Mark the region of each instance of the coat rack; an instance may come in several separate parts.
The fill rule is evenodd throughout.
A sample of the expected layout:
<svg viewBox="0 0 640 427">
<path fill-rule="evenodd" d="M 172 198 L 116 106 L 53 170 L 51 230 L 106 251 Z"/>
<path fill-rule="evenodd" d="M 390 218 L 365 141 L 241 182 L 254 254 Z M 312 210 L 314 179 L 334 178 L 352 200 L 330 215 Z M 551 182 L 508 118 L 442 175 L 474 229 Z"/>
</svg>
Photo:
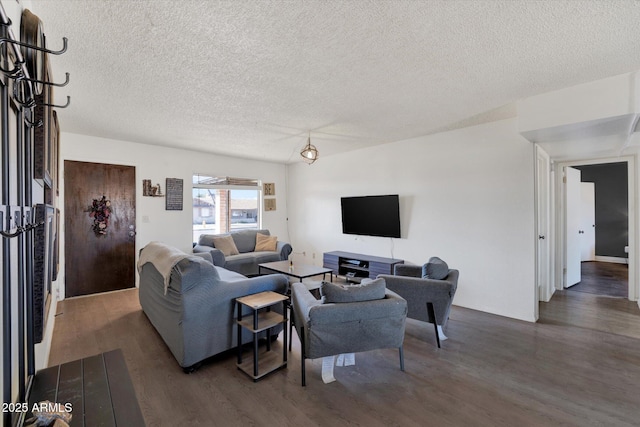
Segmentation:
<svg viewBox="0 0 640 427">
<path fill-rule="evenodd" d="M 54 108 L 67 108 L 70 104 L 70 96 L 67 96 L 67 102 L 63 105 L 57 105 L 49 103 L 40 103 L 36 102 L 34 94 L 36 94 L 35 85 L 45 85 L 59 87 L 64 87 L 69 83 L 70 77 L 69 72 L 65 73 L 65 81 L 62 83 L 56 83 L 45 80 L 41 80 L 34 78 L 29 73 L 27 61 L 18 47 L 22 47 L 26 49 L 53 55 L 61 55 L 67 51 L 68 41 L 66 37 L 62 37 L 63 47 L 59 50 L 53 50 L 20 41 L 15 40 L 10 28 L 12 24 L 11 20 L 3 13 L 0 17 L 0 26 L 6 27 L 5 37 L 0 37 L 0 48 L 6 44 L 11 45 L 14 58 L 14 69 L 6 69 L 0 66 L 0 71 L 8 77 L 15 80 L 13 91 L 13 97 L 16 102 L 24 108 L 31 109 L 39 105 Z M 20 90 L 24 95 L 24 99 L 19 95 Z"/>
<path fill-rule="evenodd" d="M 0 1 L 0 85 L 2 89 L 3 113 L 0 118 L 3 136 L 0 140 L 1 167 L 0 216 L 0 246 L 2 253 L 0 272 L 3 277 L 1 313 L 2 332 L 0 342 L 3 351 L 1 393 L 5 402 L 27 402 L 36 372 L 35 344 L 41 341 L 46 328 L 47 300 L 54 297 L 52 285 L 56 278 L 58 222 L 55 207 L 59 180 L 57 173 L 59 130 L 55 108 L 66 108 L 70 103 L 70 96 L 64 106 L 53 103 L 53 87 L 65 87 L 69 82 L 68 72 L 63 82 L 54 82 L 48 62 L 48 55 L 61 55 L 67 50 L 68 39 L 62 38 L 62 48 L 58 51 L 47 48 L 41 20 L 27 9 L 17 6 L 22 13 L 16 34 Z M 14 413 L 6 410 L 1 416 L 0 425 L 23 425 L 26 412 Z M 34 186 L 40 184 L 43 192 L 34 192 Z M 10 162 L 16 162 L 17 167 L 10 167 Z"/>
</svg>

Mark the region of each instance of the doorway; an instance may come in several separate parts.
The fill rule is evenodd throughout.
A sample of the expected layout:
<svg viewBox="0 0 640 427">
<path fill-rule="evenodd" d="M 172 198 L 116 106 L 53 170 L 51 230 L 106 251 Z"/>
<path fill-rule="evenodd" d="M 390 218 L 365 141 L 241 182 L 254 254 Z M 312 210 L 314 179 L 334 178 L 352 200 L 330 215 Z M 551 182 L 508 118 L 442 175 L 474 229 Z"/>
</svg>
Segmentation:
<svg viewBox="0 0 640 427">
<path fill-rule="evenodd" d="M 633 158 L 621 158 L 616 159 L 565 163 L 559 164 L 558 194 L 563 194 L 558 199 L 561 204 L 556 216 L 562 232 L 558 233 L 557 247 L 562 249 L 559 253 L 562 259 L 562 267 L 556 276 L 556 288 L 607 296 L 622 296 L 634 301 L 637 294 L 635 283 L 635 261 L 629 256 L 634 246 L 634 230 L 633 210 L 630 205 L 634 200 Z M 571 191 L 578 191 L 577 204 L 581 204 L 580 194 L 590 187 L 584 182 L 592 182 L 594 187 L 595 201 L 595 221 L 591 219 L 581 222 L 580 212 L 571 214 Z M 585 248 L 584 241 L 590 231 L 595 237 L 595 246 L 592 253 L 585 258 Z M 579 182 L 577 190 L 569 190 L 572 172 L 577 172 Z M 577 281 L 567 274 L 578 268 Z M 626 287 L 623 293 L 619 287 Z"/>
<path fill-rule="evenodd" d="M 128 166 L 64 160 L 65 259 L 65 297 L 72 297 L 135 287 L 135 167 Z"/>
</svg>

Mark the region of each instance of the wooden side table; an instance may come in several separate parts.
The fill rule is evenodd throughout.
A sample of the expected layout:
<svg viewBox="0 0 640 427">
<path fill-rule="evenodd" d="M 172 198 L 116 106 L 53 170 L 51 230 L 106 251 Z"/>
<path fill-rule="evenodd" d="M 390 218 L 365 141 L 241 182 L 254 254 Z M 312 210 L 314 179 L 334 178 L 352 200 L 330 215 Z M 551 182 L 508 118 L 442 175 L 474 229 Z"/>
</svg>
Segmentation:
<svg viewBox="0 0 640 427">
<path fill-rule="evenodd" d="M 237 340 L 238 346 L 237 367 L 251 377 L 255 382 L 270 373 L 287 366 L 287 309 L 288 297 L 272 291 L 266 291 L 255 294 L 236 298 L 237 320 Z M 283 323 L 283 353 L 281 359 L 271 352 L 271 338 L 269 333 L 270 329 Z M 253 363 L 243 363 L 242 356 L 242 328 L 252 331 L 253 337 Z M 258 345 L 258 334 L 263 331 L 267 331 L 267 352 L 261 360 L 259 360 Z M 243 305 L 249 307 L 252 311 L 252 316 L 243 319 L 242 310 Z M 271 311 L 271 307 L 280 302 L 283 304 L 283 314 Z"/>
</svg>

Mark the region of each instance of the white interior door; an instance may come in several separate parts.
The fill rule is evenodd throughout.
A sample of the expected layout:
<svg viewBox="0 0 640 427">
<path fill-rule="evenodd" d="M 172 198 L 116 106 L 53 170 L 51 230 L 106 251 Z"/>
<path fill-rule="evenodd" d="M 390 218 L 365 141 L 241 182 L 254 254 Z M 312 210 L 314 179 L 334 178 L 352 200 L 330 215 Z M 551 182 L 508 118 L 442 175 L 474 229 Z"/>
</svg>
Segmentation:
<svg viewBox="0 0 640 427">
<path fill-rule="evenodd" d="M 565 220 L 566 244 L 566 266 L 565 287 L 570 287 L 580 282 L 581 278 L 581 232 L 580 234 L 581 219 L 580 211 L 581 205 L 581 172 L 577 169 L 570 167 L 565 167 L 565 196 L 566 216 Z"/>
<path fill-rule="evenodd" d="M 543 150 L 537 149 L 536 169 L 537 209 L 537 280 L 538 296 L 539 300 L 547 302 L 551 299 L 552 289 L 550 289 L 550 271 L 549 267 L 550 237 L 549 229 L 550 205 L 549 158 Z"/>
<path fill-rule="evenodd" d="M 581 206 L 580 211 L 581 223 L 580 227 L 581 245 L 581 261 L 595 261 L 595 184 L 591 182 L 581 182 Z"/>
</svg>

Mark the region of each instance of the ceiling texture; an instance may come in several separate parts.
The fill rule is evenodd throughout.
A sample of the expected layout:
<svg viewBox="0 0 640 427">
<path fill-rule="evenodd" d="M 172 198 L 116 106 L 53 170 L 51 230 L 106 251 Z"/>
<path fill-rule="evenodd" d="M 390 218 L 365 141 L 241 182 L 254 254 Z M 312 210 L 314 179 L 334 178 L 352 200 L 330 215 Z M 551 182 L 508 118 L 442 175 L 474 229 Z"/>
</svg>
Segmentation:
<svg viewBox="0 0 640 427">
<path fill-rule="evenodd" d="M 63 36 L 70 40 L 67 53 L 51 58 L 55 81 L 64 81 L 64 71 L 71 74 L 69 86 L 56 89 L 55 103 L 63 105 L 68 94 L 72 105 L 58 111 L 62 131 L 283 163 L 298 162 L 309 132 L 322 157 L 338 153 L 516 115 L 514 102 L 533 95 L 640 69 L 640 1 L 517 1 L 333 1 L 295 0 L 291 1 L 31 0 L 23 3 L 41 18 L 49 49 L 61 49 Z"/>
</svg>

